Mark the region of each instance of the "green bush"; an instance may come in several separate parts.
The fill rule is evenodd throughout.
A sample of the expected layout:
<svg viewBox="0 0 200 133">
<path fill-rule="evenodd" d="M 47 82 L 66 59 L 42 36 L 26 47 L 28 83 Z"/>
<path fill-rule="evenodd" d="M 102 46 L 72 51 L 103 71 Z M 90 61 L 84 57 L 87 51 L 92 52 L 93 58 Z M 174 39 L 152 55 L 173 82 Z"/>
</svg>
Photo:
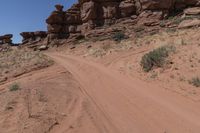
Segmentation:
<svg viewBox="0 0 200 133">
<path fill-rule="evenodd" d="M 113 40 L 114 40 L 119 42 L 125 39 L 127 39 L 127 37 L 124 32 L 121 31 L 119 32 L 114 33 L 113 38 L 112 36 Z"/>
<path fill-rule="evenodd" d="M 189 83 L 196 87 L 200 87 L 200 78 L 196 77 L 197 78 L 193 78 L 193 79 L 189 81 Z"/>
<path fill-rule="evenodd" d="M 161 67 L 165 64 L 166 60 L 166 59 L 169 55 L 169 51 L 170 52 L 173 50 L 172 47 L 168 47 L 165 46 L 158 48 L 148 53 L 143 56 L 141 61 L 141 65 L 144 71 L 147 72 L 151 71 L 154 67 Z"/>
<path fill-rule="evenodd" d="M 13 84 L 9 87 L 10 92 L 11 91 L 16 91 L 20 89 L 20 88 L 19 84 L 15 83 Z"/>
</svg>

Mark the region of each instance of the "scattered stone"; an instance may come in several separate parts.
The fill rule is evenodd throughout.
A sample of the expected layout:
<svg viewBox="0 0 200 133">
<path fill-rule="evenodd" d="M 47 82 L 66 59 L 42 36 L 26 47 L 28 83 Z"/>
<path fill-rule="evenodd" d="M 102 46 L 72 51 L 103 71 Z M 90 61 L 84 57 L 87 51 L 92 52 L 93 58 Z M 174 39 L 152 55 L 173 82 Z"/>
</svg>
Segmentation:
<svg viewBox="0 0 200 133">
<path fill-rule="evenodd" d="M 48 49 L 48 46 L 46 45 L 41 45 L 43 46 L 39 46 L 38 49 L 38 50 L 43 51 Z"/>
<path fill-rule="evenodd" d="M 89 49 L 93 47 L 90 45 L 86 47 L 88 48 L 86 49 Z"/>
<path fill-rule="evenodd" d="M 190 28 L 196 26 L 200 26 L 200 20 L 198 19 L 195 19 L 191 20 L 185 20 L 180 23 L 178 27 L 178 28 L 182 29 L 183 28 Z"/>
<path fill-rule="evenodd" d="M 70 49 L 75 49 L 76 47 L 77 46 L 74 46 L 70 47 Z"/>
</svg>

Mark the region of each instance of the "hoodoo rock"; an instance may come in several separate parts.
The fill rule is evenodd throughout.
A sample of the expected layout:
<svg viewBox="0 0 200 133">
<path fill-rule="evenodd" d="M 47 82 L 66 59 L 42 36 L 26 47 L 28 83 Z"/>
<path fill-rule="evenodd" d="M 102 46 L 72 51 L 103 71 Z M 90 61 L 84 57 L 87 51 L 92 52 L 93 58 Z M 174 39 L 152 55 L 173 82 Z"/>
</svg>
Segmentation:
<svg viewBox="0 0 200 133">
<path fill-rule="evenodd" d="M 68 33 L 68 31 L 66 31 L 65 23 L 66 25 L 65 18 L 65 12 L 63 10 L 63 6 L 61 5 L 55 5 L 56 10 L 52 12 L 50 16 L 47 18 L 46 23 L 49 25 L 47 26 L 48 32 L 48 36 L 50 40 L 57 39 L 59 39 L 67 37 Z"/>
<path fill-rule="evenodd" d="M 7 35 L 0 36 L 0 44 L 12 44 L 12 39 L 13 35 L 11 34 L 5 34 Z"/>
</svg>

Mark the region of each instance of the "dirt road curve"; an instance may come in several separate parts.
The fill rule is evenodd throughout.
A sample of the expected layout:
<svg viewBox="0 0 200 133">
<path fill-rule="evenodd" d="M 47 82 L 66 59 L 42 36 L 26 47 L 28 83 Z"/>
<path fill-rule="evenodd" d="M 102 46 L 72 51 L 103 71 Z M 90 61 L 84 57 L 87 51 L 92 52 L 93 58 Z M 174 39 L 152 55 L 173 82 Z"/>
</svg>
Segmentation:
<svg viewBox="0 0 200 133">
<path fill-rule="evenodd" d="M 116 71 L 111 69 L 79 57 L 55 53 L 52 53 L 48 55 L 53 58 L 56 62 L 64 67 L 73 74 L 76 80 L 80 83 L 83 94 L 88 97 L 95 107 L 97 107 L 100 113 L 102 120 L 99 125 L 104 127 L 99 127 L 99 132 L 102 133 L 200 133 L 200 104 L 177 94 L 168 91 L 163 88 L 160 88 L 155 85 L 145 83 L 137 79 L 132 79 L 128 77 L 124 76 L 120 74 Z M 57 131 L 59 132 L 59 128 Z"/>
</svg>

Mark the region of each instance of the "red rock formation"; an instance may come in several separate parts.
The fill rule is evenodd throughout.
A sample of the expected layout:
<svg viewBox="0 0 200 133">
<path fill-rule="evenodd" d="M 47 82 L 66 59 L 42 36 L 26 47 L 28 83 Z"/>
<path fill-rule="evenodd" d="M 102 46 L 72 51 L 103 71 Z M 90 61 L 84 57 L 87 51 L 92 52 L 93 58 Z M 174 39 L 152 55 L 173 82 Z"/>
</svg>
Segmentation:
<svg viewBox="0 0 200 133">
<path fill-rule="evenodd" d="M 36 41 L 40 41 L 46 37 L 47 37 L 47 32 L 45 31 L 38 31 L 34 32 L 23 32 L 19 34 L 23 37 L 22 43 L 24 44 L 31 43 L 32 43 Z"/>
<path fill-rule="evenodd" d="M 48 31 L 48 35 L 50 39 L 59 39 L 64 37 L 67 36 L 68 32 L 65 29 L 65 12 L 63 10 L 63 6 L 61 5 L 56 5 L 55 8 L 56 6 L 56 10 L 52 12 L 50 16 L 47 18 L 46 22 L 48 25 L 47 27 Z"/>
<path fill-rule="evenodd" d="M 12 44 L 12 39 L 13 35 L 11 34 L 5 34 L 7 35 L 0 36 L 0 44 Z"/>
<path fill-rule="evenodd" d="M 48 35 L 50 39 L 61 38 L 67 38 L 71 34 L 75 34 L 80 33 L 84 34 L 89 31 L 98 27 L 107 26 L 111 25 L 116 23 L 118 19 L 125 18 L 134 19 L 138 18 L 138 24 L 149 26 L 157 25 L 160 20 L 166 18 L 171 11 L 183 9 L 189 6 L 199 6 L 200 0 L 79 0 L 77 4 L 74 4 L 68 11 L 63 11 L 63 6 L 59 5 L 56 5 L 56 10 L 50 15 L 46 21 L 48 25 Z"/>
<path fill-rule="evenodd" d="M 136 14 L 136 2 L 133 0 L 124 0 L 126 1 L 122 1 L 119 6 L 120 12 L 121 13 L 120 16 L 123 17 L 129 17 L 135 14 Z"/>
<path fill-rule="evenodd" d="M 72 33 L 72 34 L 76 33 L 80 33 L 81 31 L 80 27 L 82 23 L 81 17 L 80 14 L 80 4 L 74 4 L 71 8 L 66 11 L 65 16 L 65 25 L 66 23 L 65 27 L 66 26 L 65 28 L 68 33 Z"/>
</svg>

